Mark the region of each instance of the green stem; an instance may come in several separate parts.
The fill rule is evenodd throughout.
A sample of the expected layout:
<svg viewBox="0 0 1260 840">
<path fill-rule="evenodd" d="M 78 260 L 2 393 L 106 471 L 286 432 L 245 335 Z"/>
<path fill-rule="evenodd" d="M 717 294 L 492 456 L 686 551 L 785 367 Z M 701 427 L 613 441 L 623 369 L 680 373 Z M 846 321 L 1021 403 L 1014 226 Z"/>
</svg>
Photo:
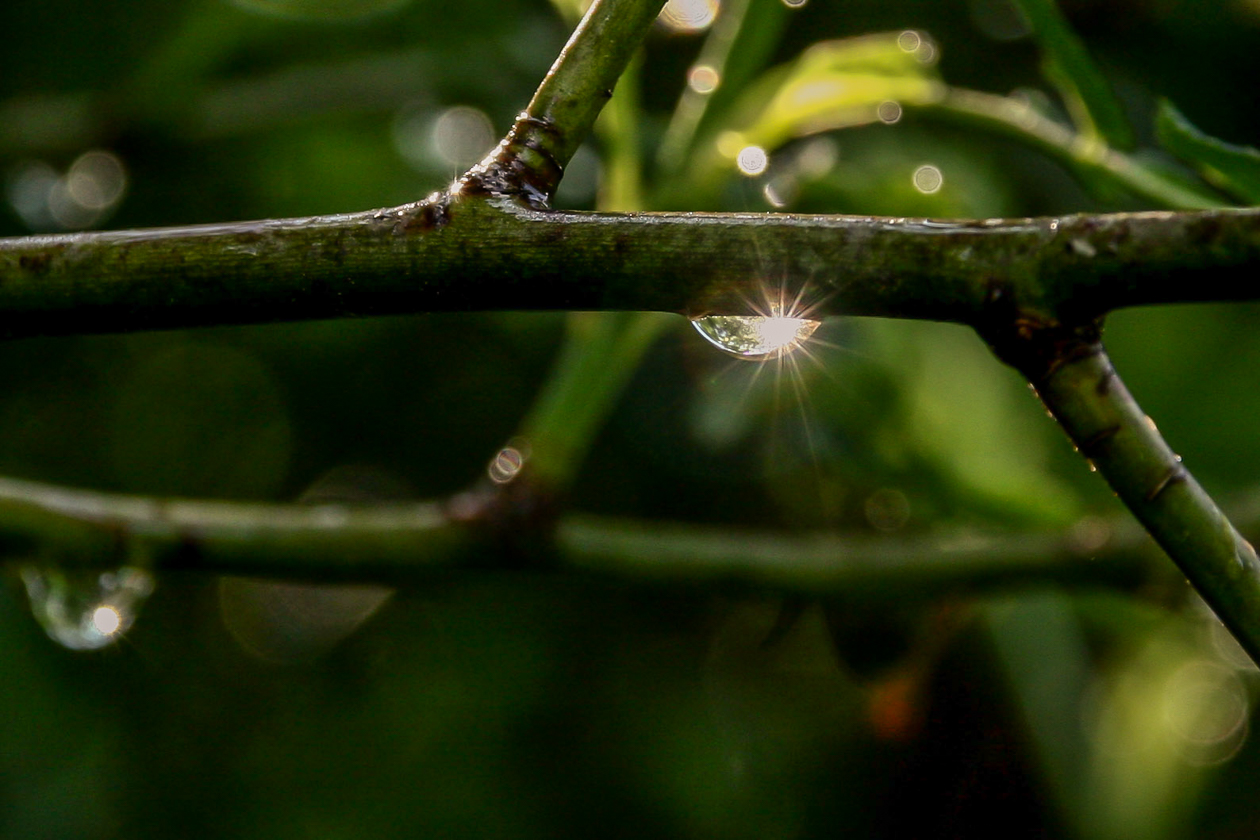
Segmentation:
<svg viewBox="0 0 1260 840">
<path fill-rule="evenodd" d="M 459 504 L 391 503 L 362 507 L 334 504 L 308 505 L 162 500 L 94 492 L 0 478 L 0 550 L 19 564 L 40 550 L 67 568 L 112 568 L 141 552 L 154 571 L 192 571 L 322 583 L 345 582 L 414 585 L 461 570 L 519 569 L 520 558 L 507 551 L 495 532 L 458 519 Z M 542 567 L 583 572 L 638 585 L 748 588 L 819 595 L 861 593 L 898 598 L 911 591 L 935 594 L 1026 585 L 1031 581 L 1135 588 L 1157 571 L 1139 534 L 1117 523 L 1103 545 L 1068 534 L 975 535 L 845 538 L 823 533 L 793 535 L 569 515 L 559 521 L 552 545 L 536 558 Z"/>
<path fill-rule="evenodd" d="M 1222 206 L 1222 199 L 1209 191 L 1171 177 L 1103 144 L 1099 139 L 1086 137 L 1043 115 L 1030 105 L 1009 97 L 959 88 L 949 88 L 941 101 L 915 109 L 1001 134 L 1030 145 L 1076 170 L 1087 182 L 1095 180 L 1117 184 L 1137 196 L 1160 206 L 1183 209 L 1203 209 Z"/>
<path fill-rule="evenodd" d="M 569 314 L 566 342 L 556 365 L 521 430 L 531 449 L 530 468 L 535 479 L 549 490 L 564 490 L 570 485 L 590 445 L 636 369 L 643 354 L 669 320 L 637 313 L 612 314 L 580 312 Z"/>
<path fill-rule="evenodd" d="M 667 311 L 694 316 L 719 313 L 746 314 L 768 287 L 816 303 L 817 315 L 866 315 L 979 323 L 986 318 L 995 288 L 1042 313 L 1069 311 L 1078 319 L 1126 306 L 1154 303 L 1258 299 L 1255 271 L 1260 262 L 1260 209 L 1094 215 L 1000 221 L 938 222 L 917 219 L 763 214 L 613 214 L 534 211 L 509 202 L 471 198 L 442 199 L 361 214 L 180 228 L 0 239 L 0 335 L 13 337 L 113 332 L 418 312 L 517 310 Z"/>
<path fill-rule="evenodd" d="M 600 113 L 662 7 L 664 0 L 594 0 L 524 111 L 498 149 L 466 174 L 455 189 L 456 193 L 506 195 L 521 198 L 534 207 L 547 207 L 568 162 L 591 132 Z"/>
<path fill-rule="evenodd" d="M 1245 541 L 1164 441 L 1150 418 L 1143 413 L 1115 372 L 1101 345 L 1089 330 L 1075 333 L 1048 330 L 1043 347 L 1050 352 L 1011 356 L 1009 346 L 996 348 L 1026 373 L 1047 406 L 1075 444 L 1180 569 L 1253 658 L 1260 662 L 1260 561 L 1251 545 Z"/>
</svg>

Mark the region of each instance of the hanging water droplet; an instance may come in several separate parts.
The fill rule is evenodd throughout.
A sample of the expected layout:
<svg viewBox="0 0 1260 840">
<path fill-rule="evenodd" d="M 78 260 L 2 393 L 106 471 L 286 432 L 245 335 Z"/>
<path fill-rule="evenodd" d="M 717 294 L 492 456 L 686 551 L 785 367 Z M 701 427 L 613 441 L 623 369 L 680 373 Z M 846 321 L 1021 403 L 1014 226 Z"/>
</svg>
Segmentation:
<svg viewBox="0 0 1260 840">
<path fill-rule="evenodd" d="M 794 317 L 740 316 L 716 315 L 696 319 L 691 322 L 696 330 L 716 347 L 738 358 L 750 360 L 759 360 L 784 357 L 794 351 L 814 333 L 820 325 L 821 321 Z"/>
<path fill-rule="evenodd" d="M 129 567 L 103 572 L 91 570 L 68 571 L 60 568 L 28 566 L 22 569 L 22 576 L 35 617 L 54 641 L 72 650 L 90 650 L 104 647 L 117 641 L 133 624 L 140 606 L 154 588 L 152 577 L 141 569 Z"/>
</svg>

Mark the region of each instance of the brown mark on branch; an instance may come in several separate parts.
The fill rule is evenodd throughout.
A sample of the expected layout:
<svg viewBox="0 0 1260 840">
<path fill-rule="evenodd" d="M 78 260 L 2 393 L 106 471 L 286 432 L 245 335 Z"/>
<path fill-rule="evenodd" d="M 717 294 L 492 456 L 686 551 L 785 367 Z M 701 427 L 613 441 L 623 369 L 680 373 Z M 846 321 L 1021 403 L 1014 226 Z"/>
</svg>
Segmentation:
<svg viewBox="0 0 1260 840">
<path fill-rule="evenodd" d="M 1119 425 L 1114 425 L 1105 428 L 1080 441 L 1078 448 L 1087 456 L 1091 456 L 1100 445 L 1120 432 L 1122 427 Z"/>
<path fill-rule="evenodd" d="M 1146 502 L 1153 502 L 1168 489 L 1175 484 L 1186 482 L 1188 476 L 1184 467 L 1179 464 L 1174 464 L 1159 482 L 1146 496 Z"/>
<path fill-rule="evenodd" d="M 561 138 L 559 130 L 551 120 L 522 113 L 508 134 L 490 154 L 466 173 L 452 189 L 452 194 L 518 198 L 534 209 L 547 210 L 563 173 L 563 167 L 551 150 L 559 146 Z"/>
<path fill-rule="evenodd" d="M 1063 323 L 1051 314 L 1023 307 L 998 281 L 990 286 L 983 310 L 973 326 L 1000 359 L 1023 373 L 1035 387 L 1044 382 L 1062 365 L 1103 352 L 1099 336 L 1099 322 L 1092 320 L 1078 324 Z"/>
</svg>

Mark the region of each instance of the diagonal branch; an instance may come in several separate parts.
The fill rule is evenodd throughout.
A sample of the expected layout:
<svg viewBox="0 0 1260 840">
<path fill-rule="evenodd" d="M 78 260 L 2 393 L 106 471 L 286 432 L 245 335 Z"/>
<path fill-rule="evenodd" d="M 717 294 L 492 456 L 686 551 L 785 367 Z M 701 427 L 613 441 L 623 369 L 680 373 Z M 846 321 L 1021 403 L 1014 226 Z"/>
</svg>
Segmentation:
<svg viewBox="0 0 1260 840">
<path fill-rule="evenodd" d="M 1014 325 L 986 333 L 997 355 L 1023 372 L 1083 456 L 1093 465 L 1254 659 L 1260 662 L 1260 562 L 1254 548 L 1238 532 L 1161 437 L 1152 419 L 1144 414 L 1114 370 L 1092 325 L 1076 328 L 1018 319 Z"/>
</svg>

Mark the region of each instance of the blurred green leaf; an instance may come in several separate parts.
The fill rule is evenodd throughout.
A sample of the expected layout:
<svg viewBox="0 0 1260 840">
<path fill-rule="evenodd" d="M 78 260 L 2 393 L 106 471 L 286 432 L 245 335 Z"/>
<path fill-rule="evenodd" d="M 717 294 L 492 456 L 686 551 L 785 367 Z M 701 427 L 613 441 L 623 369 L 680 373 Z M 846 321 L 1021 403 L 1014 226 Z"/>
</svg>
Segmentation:
<svg viewBox="0 0 1260 840">
<path fill-rule="evenodd" d="M 1043 71 L 1063 97 L 1076 126 L 1084 134 L 1092 134 L 1112 146 L 1127 149 L 1134 145 L 1134 137 L 1123 110 L 1105 78 L 1097 68 L 1085 48 L 1053 0 L 1014 0 L 1028 23 L 1042 50 Z"/>
<path fill-rule="evenodd" d="M 722 7 L 716 22 L 691 68 L 691 73 L 704 68 L 712 73 L 714 87 L 701 91 L 690 84 L 684 88 L 658 152 L 658 157 L 664 167 L 675 171 L 691 153 L 696 136 L 705 136 L 709 127 L 719 122 L 756 74 L 762 70 L 779 44 L 790 13 L 789 7 L 779 0 L 729 0 Z"/>
<path fill-rule="evenodd" d="M 328 19 L 359 18 L 393 9 L 405 4 L 409 0 L 231 0 L 234 4 L 249 10 L 288 17 Z"/>
<path fill-rule="evenodd" d="M 815 44 L 790 65 L 767 72 L 741 99 L 732 122 L 735 130 L 718 136 L 718 148 L 723 156 L 733 159 L 744 146 L 755 145 L 771 150 L 796 137 L 879 121 L 879 107 L 885 103 L 927 104 L 938 100 L 945 90 L 934 70 L 936 47 L 924 34 L 908 31 L 900 33 L 886 33 Z"/>
<path fill-rule="evenodd" d="M 1252 204 L 1260 204 L 1260 151 L 1252 147 L 1230 144 L 1210 136 L 1197 129 L 1169 100 L 1160 100 L 1156 118 L 1156 132 L 1161 145 L 1172 154 L 1198 169 L 1208 180 L 1233 196 Z"/>
</svg>

